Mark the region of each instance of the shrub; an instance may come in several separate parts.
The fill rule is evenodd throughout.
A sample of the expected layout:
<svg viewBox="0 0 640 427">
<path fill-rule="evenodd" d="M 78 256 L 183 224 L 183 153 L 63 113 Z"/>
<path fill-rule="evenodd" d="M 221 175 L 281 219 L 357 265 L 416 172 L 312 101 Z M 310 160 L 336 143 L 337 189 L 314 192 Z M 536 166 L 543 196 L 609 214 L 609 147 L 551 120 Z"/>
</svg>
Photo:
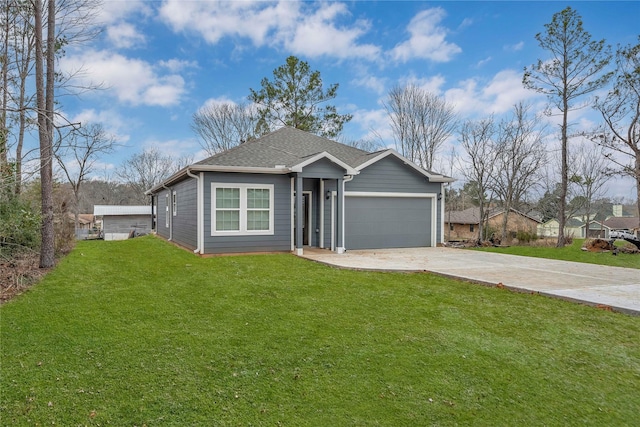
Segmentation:
<svg viewBox="0 0 640 427">
<path fill-rule="evenodd" d="M 527 243 L 527 244 L 538 239 L 538 237 L 536 233 L 531 233 L 527 231 L 518 231 L 516 235 L 517 240 L 522 244 Z"/>
<path fill-rule="evenodd" d="M 22 200 L 18 197 L 13 197 L 8 200 L 4 200 L 0 205 L 0 252 L 11 254 L 27 249 L 37 250 L 40 244 L 40 223 L 41 219 L 39 211 L 31 206 L 28 202 Z"/>
</svg>

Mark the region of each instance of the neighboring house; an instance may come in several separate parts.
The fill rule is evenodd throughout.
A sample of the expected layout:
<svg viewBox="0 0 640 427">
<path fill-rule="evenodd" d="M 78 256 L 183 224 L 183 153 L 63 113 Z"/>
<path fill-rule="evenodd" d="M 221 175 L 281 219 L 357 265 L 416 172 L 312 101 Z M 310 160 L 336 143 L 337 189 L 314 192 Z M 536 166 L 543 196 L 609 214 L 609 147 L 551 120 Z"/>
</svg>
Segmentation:
<svg viewBox="0 0 640 427">
<path fill-rule="evenodd" d="M 143 234 L 151 232 L 153 219 L 151 207 L 146 205 L 140 206 L 94 205 L 94 215 L 101 218 L 104 240 L 119 240 L 126 239 L 132 234 Z"/>
<path fill-rule="evenodd" d="M 598 221 L 589 221 L 589 228 L 587 231 L 587 224 L 583 224 L 581 227 L 581 237 L 586 238 L 597 238 L 608 239 L 611 231 L 609 227 L 602 222 Z"/>
<path fill-rule="evenodd" d="M 94 214 L 78 214 L 78 230 L 90 230 L 95 227 Z M 75 214 L 69 212 L 68 218 L 71 223 L 75 223 Z"/>
<path fill-rule="evenodd" d="M 583 227 L 584 223 L 576 218 L 567 218 L 565 225 L 564 232 L 565 236 L 569 237 L 582 238 L 584 230 Z M 559 223 L 557 219 L 551 219 L 537 226 L 538 237 L 557 237 L 559 233 Z"/>
<path fill-rule="evenodd" d="M 478 238 L 478 230 L 480 223 L 480 212 L 479 207 L 472 207 L 461 211 L 451 211 L 445 213 L 445 226 L 446 230 L 445 234 L 448 240 L 469 240 Z M 507 220 L 507 232 L 510 238 L 514 238 L 518 232 L 526 232 L 532 234 L 536 234 L 540 221 L 515 209 L 511 208 Z M 485 226 L 490 233 L 495 233 L 498 238 L 501 233 L 505 210 L 501 208 L 495 208 L 487 210 Z"/>
<path fill-rule="evenodd" d="M 640 231 L 640 218 L 636 217 L 610 217 L 604 221 L 604 225 L 608 227 L 612 231 L 625 231 L 629 232 L 638 236 L 638 232 Z"/>
<path fill-rule="evenodd" d="M 89 236 L 90 232 L 96 228 L 96 225 L 93 214 L 78 214 L 78 225 L 75 231 L 76 237 L 78 239 L 85 239 Z M 75 216 L 72 212 L 68 214 L 69 221 L 71 224 L 75 224 Z"/>
<path fill-rule="evenodd" d="M 328 248 L 339 253 L 351 249 L 434 246 L 443 242 L 443 184 L 454 179 L 421 168 L 391 149 L 371 153 L 289 127 L 285 127 L 255 140 L 247 142 L 187 167 L 148 191 L 158 215 L 156 229 L 158 235 L 200 254 L 289 251 L 301 254 L 304 247 Z"/>
</svg>

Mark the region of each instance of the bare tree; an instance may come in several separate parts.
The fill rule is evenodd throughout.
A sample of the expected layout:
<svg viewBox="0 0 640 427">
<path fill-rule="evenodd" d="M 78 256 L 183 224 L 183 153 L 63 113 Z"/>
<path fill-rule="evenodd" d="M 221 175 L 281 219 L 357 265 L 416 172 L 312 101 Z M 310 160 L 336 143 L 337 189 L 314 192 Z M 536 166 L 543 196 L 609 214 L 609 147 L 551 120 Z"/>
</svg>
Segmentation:
<svg viewBox="0 0 640 427">
<path fill-rule="evenodd" d="M 116 172 L 116 175 L 124 182 L 129 185 L 134 189 L 140 203 L 147 203 L 148 199 L 145 192 L 161 182 L 179 169 L 175 162 L 171 156 L 162 154 L 157 148 L 150 148 L 132 156 L 121 165 Z"/>
<path fill-rule="evenodd" d="M 436 156 L 443 143 L 447 140 L 457 127 L 457 119 L 453 106 L 442 98 L 415 85 L 408 85 L 402 88 L 396 86 L 389 93 L 385 106 L 390 118 L 398 151 L 404 156 L 426 169 L 431 170 Z"/>
<path fill-rule="evenodd" d="M 1 67 L 2 83 L 2 104 L 0 110 L 0 170 L 5 170 L 0 176 L 5 178 L 5 183 L 1 185 L 4 190 L 19 195 L 21 188 L 23 151 L 25 132 L 29 124 L 37 120 L 30 120 L 29 111 L 33 109 L 34 94 L 28 91 L 28 87 L 33 84 L 28 78 L 33 77 L 34 55 L 33 7 L 31 3 L 17 0 L 6 0 L 2 2 L 3 23 L 1 28 L 3 35 Z M 12 160 L 8 155 L 12 147 L 12 141 L 15 146 L 15 156 Z"/>
<path fill-rule="evenodd" d="M 257 123 L 257 113 L 254 108 L 243 104 L 225 103 L 219 103 L 217 104 L 210 104 L 203 107 L 194 114 L 191 126 L 192 130 L 200 137 L 201 146 L 206 150 L 209 156 L 229 149 L 254 138 L 254 134 Z"/>
<path fill-rule="evenodd" d="M 569 175 L 567 153 L 569 136 L 568 132 L 569 124 L 568 113 L 576 107 L 575 102 L 580 98 L 604 86 L 612 75 L 603 71 L 611 59 L 610 51 L 604 40 L 593 41 L 590 34 L 584 30 L 580 15 L 569 6 L 563 10 L 553 15 L 551 23 L 545 24 L 546 32 L 537 34 L 536 38 L 541 48 L 549 52 L 551 59 L 539 61 L 530 67 L 526 67 L 523 78 L 524 86 L 546 95 L 550 102 L 562 113 L 561 136 L 561 190 L 558 215 L 559 227 L 557 246 L 562 247 L 566 242 L 564 232 L 566 217 L 567 192 Z"/>
<path fill-rule="evenodd" d="M 529 190 L 537 184 L 536 177 L 539 173 L 546 159 L 546 153 L 543 143 L 543 132 L 539 127 L 537 118 L 530 114 L 530 106 L 520 103 L 514 106 L 512 117 L 501 122 L 497 130 L 496 161 L 496 169 L 500 172 L 495 174 L 494 191 L 502 203 L 505 213 L 502 219 L 501 238 L 504 242 L 507 238 L 507 229 L 509 212 L 518 202 L 522 201 Z"/>
<path fill-rule="evenodd" d="M 640 216 L 640 36 L 639 43 L 634 46 L 620 47 L 616 54 L 616 73 L 613 87 L 604 99 L 596 101 L 596 107 L 600 112 L 604 120 L 604 132 L 600 132 L 593 138 L 596 142 L 609 150 L 612 150 L 623 155 L 631 160 L 631 164 L 622 163 L 609 153 L 608 158 L 618 166 L 618 171 L 630 176 L 635 180 L 637 193 L 636 205 L 639 218 Z"/>
<path fill-rule="evenodd" d="M 74 215 L 75 229 L 79 229 L 79 215 L 81 188 L 83 184 L 94 170 L 95 164 L 101 154 L 110 153 L 113 149 L 115 142 L 114 137 L 110 135 L 106 132 L 101 124 L 89 124 L 89 125 L 71 132 L 67 142 L 64 146 L 58 148 L 55 155 L 59 165 L 71 187 L 74 199 Z"/>
<path fill-rule="evenodd" d="M 592 204 L 595 200 L 604 196 L 602 190 L 610 177 L 607 173 L 607 160 L 603 148 L 598 146 L 594 147 L 588 146 L 581 144 L 576 152 L 575 160 L 576 168 L 570 179 L 571 183 L 577 187 L 579 197 L 583 199 L 580 207 L 584 210 L 584 221 L 587 225 L 591 218 L 591 212 Z"/>
<path fill-rule="evenodd" d="M 484 224 L 486 212 L 485 211 L 486 205 L 485 194 L 494 187 L 494 168 L 497 156 L 496 144 L 494 140 L 496 129 L 493 116 L 485 119 L 477 121 L 466 121 L 462 126 L 460 132 L 460 140 L 461 146 L 465 152 L 469 162 L 461 168 L 462 172 L 468 181 L 475 183 L 479 196 L 479 219 L 478 242 L 481 242 L 484 238 Z"/>
</svg>

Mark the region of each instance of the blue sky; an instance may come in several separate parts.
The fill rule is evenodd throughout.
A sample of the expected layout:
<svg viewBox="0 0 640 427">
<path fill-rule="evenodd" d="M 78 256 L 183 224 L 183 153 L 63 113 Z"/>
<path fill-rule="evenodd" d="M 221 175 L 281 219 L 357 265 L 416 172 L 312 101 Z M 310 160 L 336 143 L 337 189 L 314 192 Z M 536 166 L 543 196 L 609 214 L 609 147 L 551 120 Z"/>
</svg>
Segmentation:
<svg viewBox="0 0 640 427">
<path fill-rule="evenodd" d="M 353 113 L 354 119 L 345 127 L 344 136 L 352 140 L 377 135 L 389 146 L 394 146 L 382 100 L 393 86 L 411 82 L 425 87 L 452 102 L 463 119 L 483 117 L 493 113 L 498 116 L 509 111 L 515 103 L 524 100 L 541 110 L 546 100 L 521 86 L 523 68 L 546 56 L 534 38 L 555 13 L 570 5 L 582 15 L 585 29 L 596 39 L 605 38 L 611 45 L 635 43 L 640 32 L 640 2 L 474 1 L 424 2 L 413 1 L 281 2 L 244 1 L 228 2 L 164 0 L 155 1 L 106 0 L 99 16 L 104 31 L 99 38 L 79 48 L 70 47 L 60 64 L 63 69 L 84 69 L 81 80 L 104 84 L 104 89 L 61 99 L 60 108 L 71 121 L 100 122 L 119 139 L 118 150 L 102 159 L 101 168 L 109 173 L 125 159 L 147 147 L 156 146 L 175 156 L 192 155 L 196 161 L 205 156 L 190 126 L 193 113 L 208 102 L 245 102 L 250 88 L 260 89 L 260 79 L 267 77 L 291 55 L 295 55 L 320 72 L 325 82 L 341 85 L 334 103 L 340 113 Z M 633 197 L 631 180 L 617 180 L 611 184 L 611 195 Z M 586 128 L 598 119 L 590 111 L 581 111 L 571 118 Z M 450 173 L 444 163 L 439 172 Z M 454 137 L 448 144 L 457 145 Z"/>
</svg>

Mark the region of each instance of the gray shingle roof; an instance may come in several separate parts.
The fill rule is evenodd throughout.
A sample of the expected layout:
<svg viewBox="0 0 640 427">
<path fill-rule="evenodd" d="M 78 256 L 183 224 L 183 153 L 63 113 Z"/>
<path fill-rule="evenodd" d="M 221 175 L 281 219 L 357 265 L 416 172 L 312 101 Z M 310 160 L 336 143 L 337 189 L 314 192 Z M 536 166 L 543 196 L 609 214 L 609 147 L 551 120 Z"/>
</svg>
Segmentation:
<svg viewBox="0 0 640 427">
<path fill-rule="evenodd" d="M 639 226 L 639 217 L 609 217 L 603 224 L 614 230 L 633 230 Z"/>
<path fill-rule="evenodd" d="M 200 165 L 232 166 L 241 167 L 262 167 L 273 168 L 278 165 L 292 167 L 302 162 L 307 158 L 322 152 L 327 152 L 350 166 L 355 167 L 363 163 L 376 154 L 368 152 L 315 135 L 290 127 L 284 127 L 258 139 L 244 143 L 229 150 L 222 152 L 196 163 Z"/>
</svg>

